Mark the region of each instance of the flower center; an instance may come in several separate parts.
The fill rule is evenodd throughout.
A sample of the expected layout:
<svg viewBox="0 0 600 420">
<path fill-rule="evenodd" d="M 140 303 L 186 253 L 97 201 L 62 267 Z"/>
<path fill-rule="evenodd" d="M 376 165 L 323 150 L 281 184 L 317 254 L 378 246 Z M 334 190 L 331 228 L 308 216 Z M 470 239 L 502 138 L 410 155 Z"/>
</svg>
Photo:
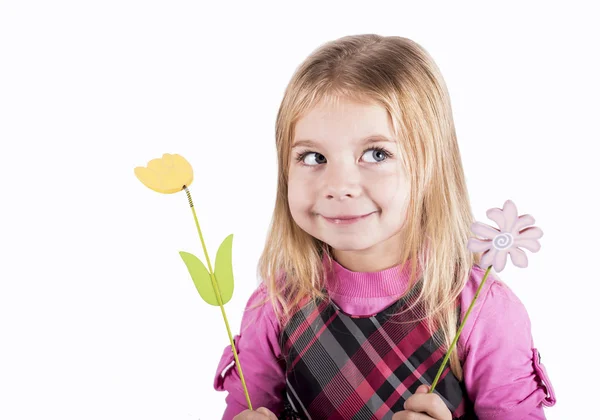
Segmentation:
<svg viewBox="0 0 600 420">
<path fill-rule="evenodd" d="M 512 235 L 509 233 L 501 233 L 496 236 L 493 240 L 493 245 L 496 249 L 501 250 L 503 250 L 511 247 L 514 241 Z"/>
</svg>

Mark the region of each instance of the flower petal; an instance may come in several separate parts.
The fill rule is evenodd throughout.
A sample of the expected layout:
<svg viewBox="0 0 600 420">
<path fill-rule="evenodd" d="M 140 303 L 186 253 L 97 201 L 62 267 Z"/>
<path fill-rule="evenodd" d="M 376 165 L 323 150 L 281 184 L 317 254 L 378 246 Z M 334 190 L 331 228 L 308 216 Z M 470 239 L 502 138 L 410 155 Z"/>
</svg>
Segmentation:
<svg viewBox="0 0 600 420">
<path fill-rule="evenodd" d="M 521 229 L 527 226 L 535 224 L 535 220 L 532 215 L 526 214 L 525 215 L 521 215 L 517 220 L 515 225 L 512 230 L 513 235 L 515 234 Z"/>
<path fill-rule="evenodd" d="M 479 265 L 483 268 L 488 268 L 492 263 L 497 252 L 497 248 L 491 248 L 483 254 Z"/>
<path fill-rule="evenodd" d="M 486 214 L 489 219 L 494 221 L 498 226 L 498 228 L 502 231 L 505 225 L 504 220 L 503 212 L 502 209 L 496 208 L 492 208 L 487 211 Z"/>
<path fill-rule="evenodd" d="M 543 231 L 538 227 L 530 227 L 525 229 L 524 229 L 519 232 L 517 237 L 519 238 L 526 239 L 538 239 L 542 237 L 543 235 Z"/>
<path fill-rule="evenodd" d="M 157 192 L 162 192 L 161 183 L 160 178 L 156 172 L 146 167 L 136 167 L 134 170 L 136 177 L 147 187 Z"/>
<path fill-rule="evenodd" d="M 540 243 L 536 239 L 520 238 L 516 238 L 513 243 L 513 247 L 518 247 L 527 249 L 532 252 L 538 252 L 541 247 Z"/>
<path fill-rule="evenodd" d="M 168 168 L 174 168 L 173 155 L 168 153 L 164 153 L 162 157 L 163 162 L 164 166 Z"/>
<path fill-rule="evenodd" d="M 162 158 L 157 158 L 150 160 L 147 165 L 147 168 L 156 172 L 160 174 L 165 172 L 165 164 Z"/>
<path fill-rule="evenodd" d="M 180 155 L 166 153 L 160 158 L 150 160 L 146 168 L 140 167 L 135 168 L 135 172 L 138 179 L 148 187 L 157 192 L 166 194 L 170 194 L 178 192 L 182 190 L 184 186 L 189 186 L 193 179 L 193 173 L 191 165 Z"/>
<path fill-rule="evenodd" d="M 495 271 L 498 272 L 502 271 L 505 267 L 507 259 L 507 251 L 505 250 L 501 250 L 495 255 L 493 264 L 494 268 Z"/>
<path fill-rule="evenodd" d="M 528 266 L 528 260 L 526 255 L 525 252 L 520 249 L 515 247 L 511 247 L 508 251 L 510 255 L 511 260 L 514 265 L 518 267 L 525 268 Z"/>
<path fill-rule="evenodd" d="M 476 238 L 470 238 L 467 244 L 467 248 L 472 252 L 483 252 L 487 250 L 491 247 L 493 246 L 491 240 L 483 240 Z"/>
<path fill-rule="evenodd" d="M 483 223 L 479 222 L 474 222 L 471 226 L 472 232 L 481 237 L 485 239 L 492 239 L 496 237 L 501 232 L 497 229 L 493 227 Z"/>
<path fill-rule="evenodd" d="M 182 180 L 183 184 L 187 187 L 189 187 L 193 180 L 193 169 L 190 163 L 182 156 L 178 154 L 174 154 L 172 157 L 172 161 L 178 173 L 178 178 Z"/>
<path fill-rule="evenodd" d="M 506 200 L 503 207 L 503 212 L 505 224 L 502 232 L 510 232 L 513 228 L 517 220 L 518 214 L 516 206 L 511 200 Z"/>
</svg>

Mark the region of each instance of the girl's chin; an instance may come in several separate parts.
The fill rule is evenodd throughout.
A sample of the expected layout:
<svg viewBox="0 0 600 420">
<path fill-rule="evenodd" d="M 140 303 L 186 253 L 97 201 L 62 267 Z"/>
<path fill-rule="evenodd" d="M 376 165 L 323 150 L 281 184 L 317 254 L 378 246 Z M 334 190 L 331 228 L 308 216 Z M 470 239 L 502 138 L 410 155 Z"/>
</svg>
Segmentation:
<svg viewBox="0 0 600 420">
<path fill-rule="evenodd" d="M 372 247 L 374 245 L 371 241 L 366 238 L 357 238 L 355 233 L 352 237 L 344 235 L 325 235 L 321 236 L 321 240 L 329 245 L 333 248 L 337 250 L 344 251 L 358 251 L 365 250 Z"/>
</svg>

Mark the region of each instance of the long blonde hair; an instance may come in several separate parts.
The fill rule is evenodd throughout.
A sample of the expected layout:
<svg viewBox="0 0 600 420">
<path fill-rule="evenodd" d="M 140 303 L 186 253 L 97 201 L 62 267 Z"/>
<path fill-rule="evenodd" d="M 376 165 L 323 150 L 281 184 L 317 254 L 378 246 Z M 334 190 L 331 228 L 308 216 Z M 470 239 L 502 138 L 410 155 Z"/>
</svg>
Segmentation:
<svg viewBox="0 0 600 420">
<path fill-rule="evenodd" d="M 401 158 L 410 177 L 411 189 L 400 262 L 418 261 L 422 270 L 422 288 L 419 298 L 427 313 L 430 328 L 441 328 L 441 347 L 447 350 L 456 333 L 459 314 L 455 303 L 469 276 L 473 264 L 479 262 L 480 254 L 472 254 L 466 247 L 473 219 L 454 126 L 449 96 L 444 80 L 430 55 L 418 44 L 407 38 L 368 34 L 348 36 L 325 43 L 314 51 L 297 69 L 285 91 L 276 120 L 276 144 L 278 160 L 278 182 L 274 212 L 264 248 L 258 264 L 258 274 L 264 281 L 279 320 L 293 311 L 305 298 L 322 298 L 325 274 L 322 257 L 331 255 L 329 246 L 305 232 L 293 220 L 288 204 L 288 172 L 295 124 L 304 114 L 323 99 L 339 97 L 372 102 L 384 107 L 389 114 L 395 135 L 399 142 Z M 453 351 L 450 366 L 454 374 L 462 381 L 462 371 L 457 351 Z M 412 263 L 411 284 L 415 281 L 417 265 Z M 285 282 L 279 281 L 284 274 Z"/>
</svg>

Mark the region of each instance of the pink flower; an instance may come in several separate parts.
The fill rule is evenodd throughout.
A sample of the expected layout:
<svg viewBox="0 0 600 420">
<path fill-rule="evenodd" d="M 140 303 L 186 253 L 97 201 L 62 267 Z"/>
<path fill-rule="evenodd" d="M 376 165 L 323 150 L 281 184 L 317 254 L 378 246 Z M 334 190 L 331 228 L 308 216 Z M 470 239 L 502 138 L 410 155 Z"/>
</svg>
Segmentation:
<svg viewBox="0 0 600 420">
<path fill-rule="evenodd" d="M 467 245 L 468 249 L 473 252 L 484 252 L 479 265 L 484 269 L 492 265 L 497 273 L 502 271 L 506 264 L 507 254 L 509 254 L 514 265 L 523 268 L 527 267 L 528 261 L 526 254 L 519 246 L 534 252 L 539 251 L 540 245 L 538 241 L 543 235 L 542 229 L 535 227 L 522 228 L 534 224 L 536 220 L 529 214 L 518 216 L 516 205 L 508 199 L 504 204 L 503 209 L 495 208 L 489 209 L 486 214 L 488 218 L 496 222 L 500 230 L 480 222 L 473 223 L 471 227 L 472 232 L 484 238 L 470 238 Z"/>
</svg>

